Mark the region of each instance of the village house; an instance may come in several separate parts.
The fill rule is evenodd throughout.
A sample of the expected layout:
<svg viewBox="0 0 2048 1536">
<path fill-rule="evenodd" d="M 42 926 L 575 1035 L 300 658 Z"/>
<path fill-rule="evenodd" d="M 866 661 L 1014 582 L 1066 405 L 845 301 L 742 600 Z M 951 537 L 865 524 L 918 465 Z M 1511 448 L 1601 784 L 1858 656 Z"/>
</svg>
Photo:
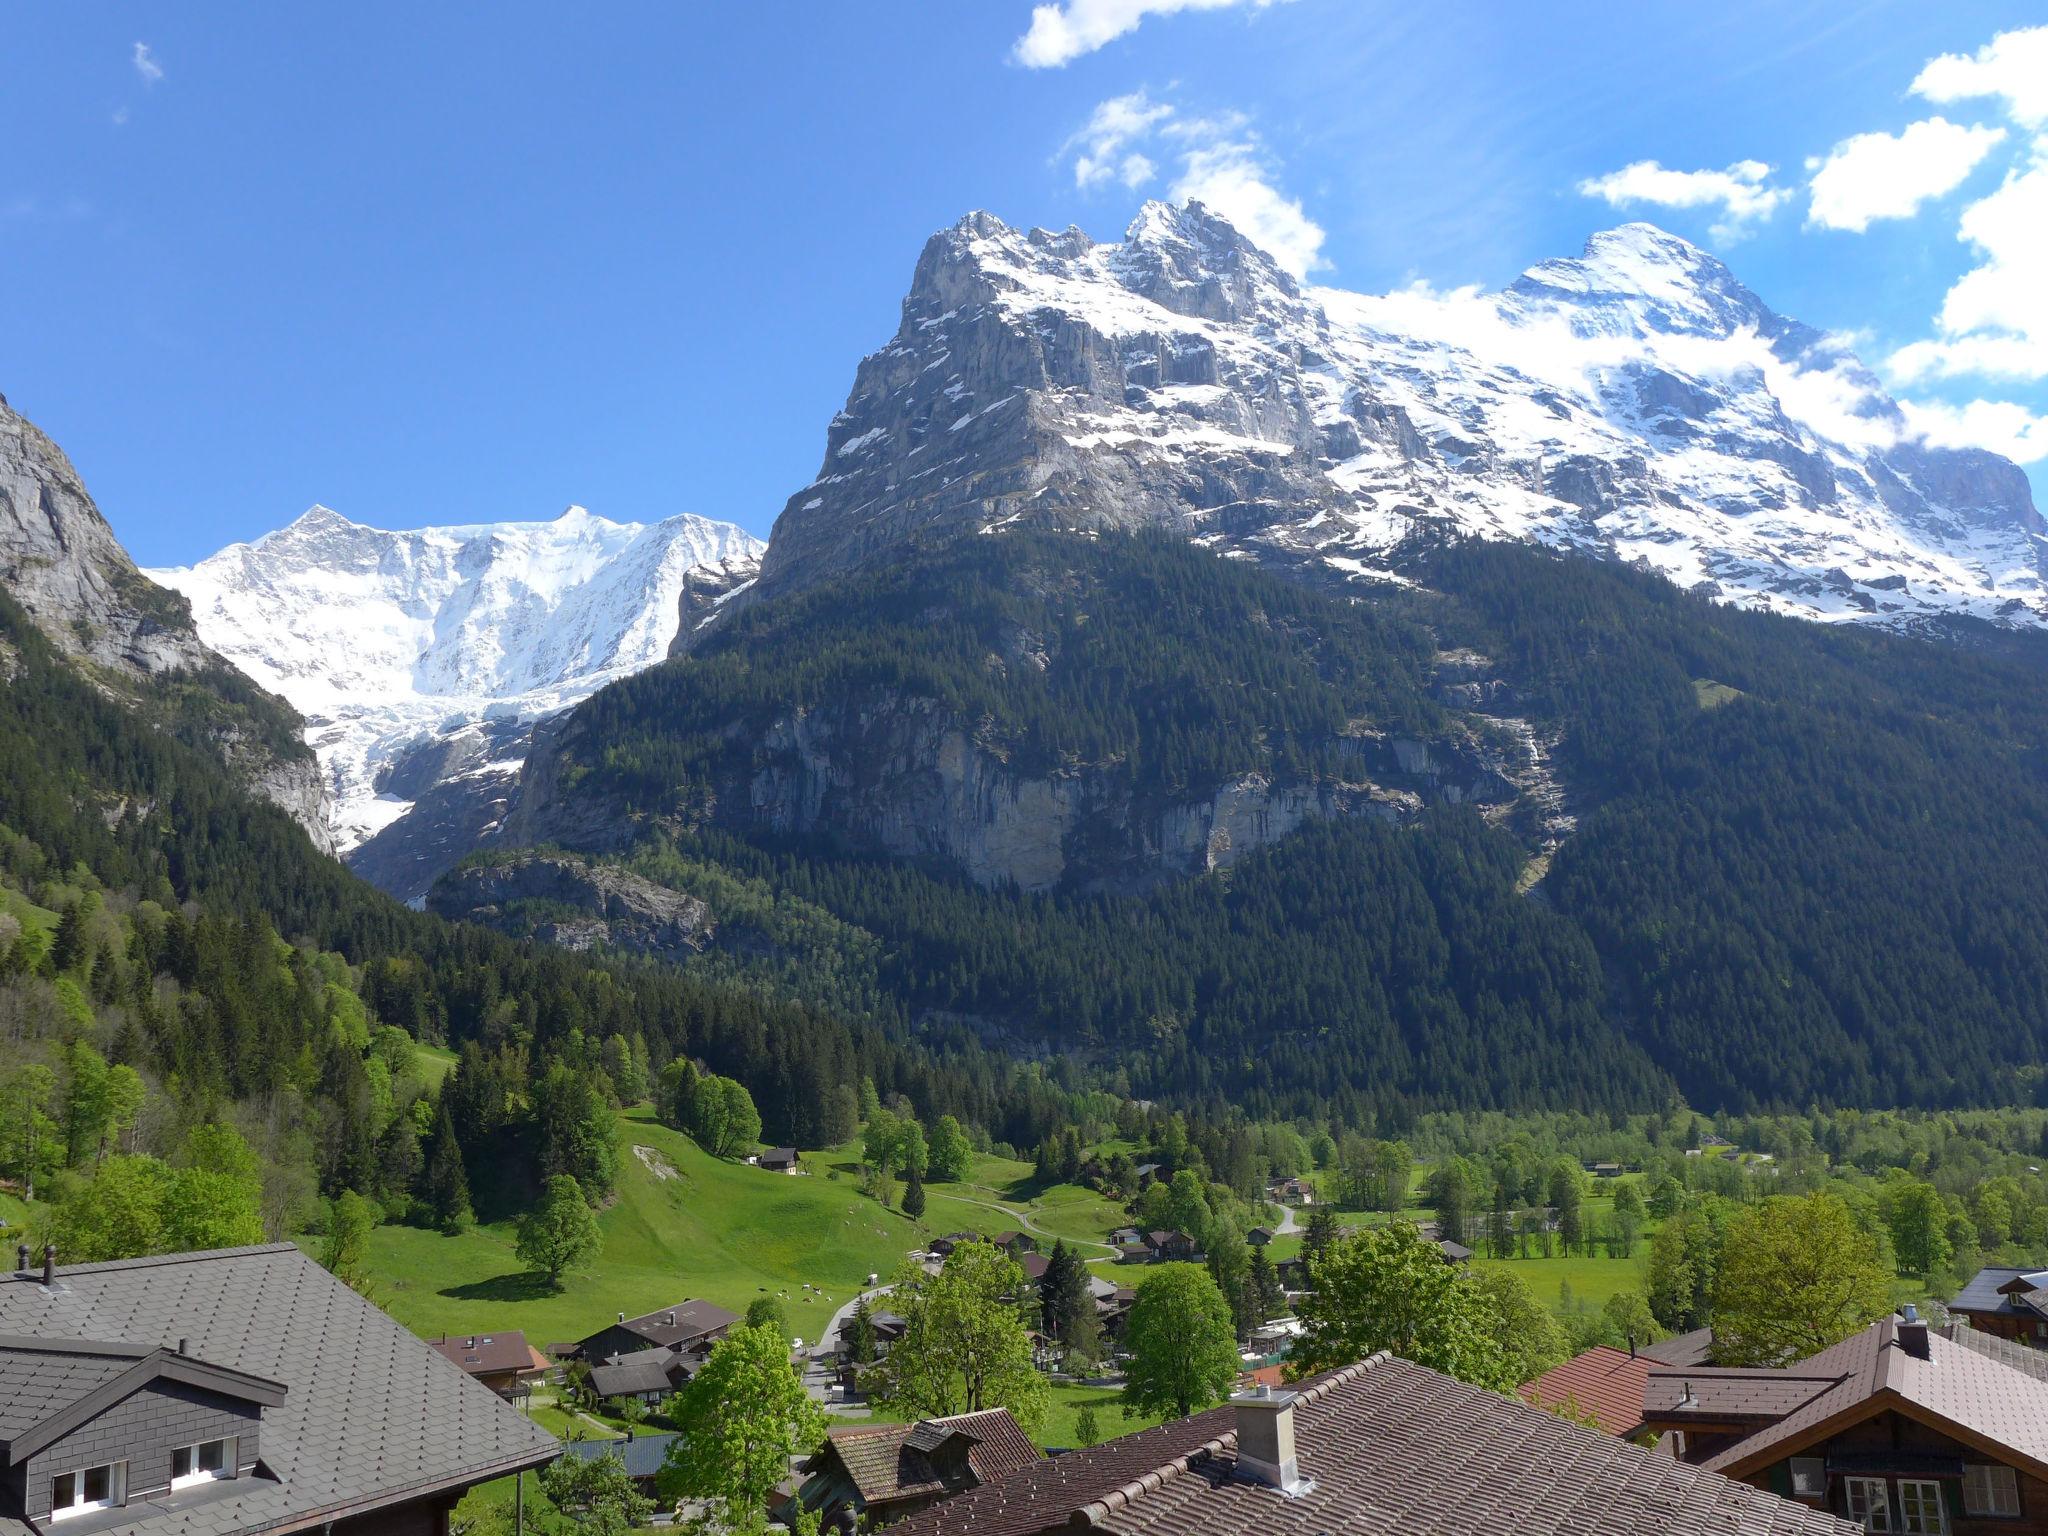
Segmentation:
<svg viewBox="0 0 2048 1536">
<path fill-rule="evenodd" d="M 956 1231 L 933 1239 L 929 1245 L 929 1251 L 933 1256 L 941 1258 L 949 1256 L 960 1244 L 980 1240 L 976 1234 L 962 1231 Z"/>
<path fill-rule="evenodd" d="M 1179 1231 L 1155 1230 L 1145 1234 L 1143 1240 L 1153 1262 L 1198 1262 L 1204 1257 L 1194 1239 Z"/>
<path fill-rule="evenodd" d="M 620 1313 L 615 1322 L 582 1339 L 572 1348 L 575 1355 L 593 1366 L 655 1347 L 680 1353 L 705 1353 L 741 1319 L 739 1315 L 709 1302 L 693 1299 L 631 1319 Z"/>
<path fill-rule="evenodd" d="M 1028 1253 L 1035 1253 L 1039 1246 L 1036 1238 L 1028 1233 L 1017 1231 L 1004 1231 L 990 1235 L 985 1241 L 1016 1258 Z"/>
<path fill-rule="evenodd" d="M 36 1269 L 21 1248 L 18 1269 L 0 1283 L 0 1536 L 117 1530 L 128 1536 L 238 1536 L 258 1532 L 315 1531 L 327 1536 L 445 1536 L 452 1507 L 473 1486 L 548 1464 L 560 1445 L 437 1349 L 407 1332 L 290 1244 L 58 1267 L 49 1251 Z"/>
<path fill-rule="evenodd" d="M 1298 1178 L 1288 1178 L 1274 1181 L 1269 1186 L 1269 1197 L 1276 1202 L 1289 1205 L 1310 1206 L 1315 1203 L 1315 1193 L 1311 1182 Z"/>
<path fill-rule="evenodd" d="M 1857 1528 L 1834 1517 L 1384 1354 L 1286 1389 L 1264 1386 L 1214 1410 L 1018 1468 L 990 1487 L 964 1492 L 901 1522 L 896 1536 L 1048 1536 L 1085 1529 L 1099 1536 L 1556 1536 L 1730 1536 L 1856 1536 Z"/>
<path fill-rule="evenodd" d="M 1971 1325 L 1980 1331 L 2038 1347 L 2048 1347 L 2048 1272 L 2005 1267 L 1985 1267 L 1978 1273 L 1948 1305 L 1948 1312 L 1968 1319 Z"/>
<path fill-rule="evenodd" d="M 794 1147 L 781 1147 L 764 1151 L 758 1158 L 758 1166 L 767 1171 L 786 1174 L 796 1174 L 801 1171 L 799 1154 Z"/>
<path fill-rule="evenodd" d="M 1950 1536 L 2048 1532 L 2048 1358 L 2022 1346 L 1957 1325 L 1933 1330 L 1908 1307 L 1905 1317 L 1883 1319 L 1829 1349 L 1782 1369 L 1655 1367 L 1645 1387 L 1645 1424 L 1674 1437 L 1673 1449 L 1682 1459 L 1879 1531 Z"/>
<path fill-rule="evenodd" d="M 1007 1409 L 997 1409 L 905 1424 L 848 1426 L 831 1429 L 826 1444 L 801 1464 L 802 1479 L 793 1498 L 797 1505 L 819 1515 L 822 1528 L 831 1533 L 884 1526 L 953 1496 L 992 1484 L 1043 1458 Z"/>
<path fill-rule="evenodd" d="M 432 1348 L 503 1398 L 514 1399 L 530 1391 L 530 1383 L 550 1369 L 548 1359 L 528 1344 L 522 1331 L 512 1330 L 492 1334 L 442 1335 Z"/>
<path fill-rule="evenodd" d="M 590 1364 L 587 1377 L 590 1393 L 599 1400 L 636 1402 L 650 1408 L 659 1406 L 692 1379 L 708 1357 L 708 1351 L 679 1351 L 656 1346 L 615 1356 Z"/>
</svg>

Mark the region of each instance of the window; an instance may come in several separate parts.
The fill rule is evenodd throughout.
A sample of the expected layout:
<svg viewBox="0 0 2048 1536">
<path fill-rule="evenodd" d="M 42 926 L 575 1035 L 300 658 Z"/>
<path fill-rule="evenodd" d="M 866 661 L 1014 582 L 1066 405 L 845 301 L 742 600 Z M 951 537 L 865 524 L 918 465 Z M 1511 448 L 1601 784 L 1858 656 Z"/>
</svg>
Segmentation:
<svg viewBox="0 0 2048 1536">
<path fill-rule="evenodd" d="M 235 1476 L 237 1441 L 233 1436 L 179 1448 L 173 1452 L 171 1485 L 174 1489 L 211 1480 Z"/>
<path fill-rule="evenodd" d="M 1816 1457 L 1795 1457 L 1790 1460 L 1789 1467 L 1792 1493 L 1796 1498 L 1825 1498 L 1827 1484 L 1824 1459 Z"/>
<path fill-rule="evenodd" d="M 1946 1512 L 1939 1482 L 1901 1479 L 1899 1483 L 1900 1530 L 1918 1536 L 1946 1536 L 1947 1528 Z"/>
<path fill-rule="evenodd" d="M 1963 1484 L 1963 1503 L 1965 1512 L 1972 1516 L 1983 1516 L 2016 1518 L 2021 1514 L 2016 1474 L 2013 1468 L 1994 1464 L 1972 1464 L 1966 1466 Z"/>
<path fill-rule="evenodd" d="M 123 1461 L 100 1465 L 59 1474 L 52 1479 L 52 1519 L 59 1519 L 117 1507 L 125 1503 L 127 1462 Z"/>
<path fill-rule="evenodd" d="M 1850 1519 L 1860 1522 L 1868 1531 L 1891 1532 L 1899 1528 L 1893 1524 L 1887 1482 L 1880 1478 L 1849 1477 L 1844 1480 L 1847 1513 Z"/>
</svg>

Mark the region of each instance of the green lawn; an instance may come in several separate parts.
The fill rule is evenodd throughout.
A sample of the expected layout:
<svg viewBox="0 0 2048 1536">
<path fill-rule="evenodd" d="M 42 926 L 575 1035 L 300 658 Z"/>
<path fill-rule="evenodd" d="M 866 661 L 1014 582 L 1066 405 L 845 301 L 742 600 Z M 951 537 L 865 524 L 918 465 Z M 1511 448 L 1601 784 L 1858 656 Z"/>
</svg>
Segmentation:
<svg viewBox="0 0 2048 1536">
<path fill-rule="evenodd" d="M 1033 1438 L 1042 1446 L 1072 1448 L 1081 1445 L 1075 1428 L 1079 1412 L 1084 1405 L 1094 1406 L 1100 1439 L 1108 1440 L 1154 1426 L 1161 1421 L 1161 1414 L 1142 1414 L 1130 1419 L 1125 1418 L 1119 1389 L 1056 1385 L 1051 1388 L 1052 1403 L 1043 1423 Z"/>
<path fill-rule="evenodd" d="M 640 1108 L 622 1115 L 620 1174 L 616 1199 L 598 1218 L 605 1245 L 596 1263 L 553 1292 L 529 1279 L 513 1252 L 514 1231 L 510 1223 L 481 1227 L 450 1237 L 412 1227 L 382 1226 L 371 1237 L 370 1262 L 375 1298 L 403 1323 L 422 1335 L 521 1327 L 537 1345 L 583 1337 L 622 1311 L 633 1316 L 685 1298 L 701 1297 L 739 1311 L 763 1293 L 780 1296 L 795 1329 L 814 1340 L 832 1311 L 854 1293 L 870 1272 L 890 1273 L 920 1238 L 911 1222 L 859 1195 L 850 1181 L 778 1175 L 708 1157 L 689 1139 L 654 1122 L 649 1111 Z M 662 1179 L 631 1149 L 643 1146 L 675 1176 Z"/>
<path fill-rule="evenodd" d="M 423 1075 L 429 1087 L 438 1088 L 459 1061 L 456 1053 L 445 1048 L 424 1043 L 416 1043 L 415 1052 Z"/>
</svg>

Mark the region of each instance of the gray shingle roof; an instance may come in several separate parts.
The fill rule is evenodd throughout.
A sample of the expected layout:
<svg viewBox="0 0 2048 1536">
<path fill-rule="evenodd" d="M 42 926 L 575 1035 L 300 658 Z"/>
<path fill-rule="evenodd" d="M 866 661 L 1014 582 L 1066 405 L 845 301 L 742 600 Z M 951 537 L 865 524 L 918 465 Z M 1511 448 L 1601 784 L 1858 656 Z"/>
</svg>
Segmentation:
<svg viewBox="0 0 2048 1536">
<path fill-rule="evenodd" d="M 628 1476 L 637 1479 L 652 1478 L 659 1473 L 666 1460 L 668 1450 L 680 1437 L 673 1433 L 638 1434 L 631 1439 L 616 1438 L 575 1441 L 565 1444 L 565 1454 L 593 1461 L 608 1453 L 621 1459 Z"/>
<path fill-rule="evenodd" d="M 197 1359 L 284 1385 L 284 1401 L 263 1411 L 262 1460 L 278 1481 L 248 1480 L 248 1487 L 195 1505 L 132 1503 L 119 1529 L 135 1536 L 243 1536 L 329 1514 L 351 1513 L 544 1464 L 559 1451 L 555 1440 L 290 1245 L 276 1245 L 61 1268 L 48 1289 L 37 1274 L 0 1274 L 0 1333 L 55 1339 L 113 1339 L 148 1350 L 173 1349 L 185 1338 Z M 0 1516 L 0 1536 L 29 1536 L 31 1526 Z"/>
<path fill-rule="evenodd" d="M 1305 1383 L 1294 1413 L 1300 1471 L 1315 1487 L 1294 1498 L 1238 1476 L 1234 1409 L 1227 1407 L 1026 1468 L 891 1526 L 892 1536 L 1033 1536 L 1075 1525 L 1118 1536 L 1582 1536 L 1854 1536 L 1858 1528 L 1785 1499 L 1690 1466 L 1405 1361 L 1383 1355 Z"/>
</svg>

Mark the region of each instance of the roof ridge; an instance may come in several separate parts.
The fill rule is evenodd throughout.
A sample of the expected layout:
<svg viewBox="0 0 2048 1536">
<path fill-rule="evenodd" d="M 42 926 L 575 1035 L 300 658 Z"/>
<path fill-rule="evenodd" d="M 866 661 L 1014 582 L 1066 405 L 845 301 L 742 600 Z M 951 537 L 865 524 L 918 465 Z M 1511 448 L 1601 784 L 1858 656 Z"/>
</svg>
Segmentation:
<svg viewBox="0 0 2048 1536">
<path fill-rule="evenodd" d="M 59 1279 L 66 1277 L 288 1252 L 304 1257 L 301 1249 L 291 1242 L 274 1243 L 152 1255 L 58 1266 L 56 1273 Z M 0 1271 L 0 1280 L 41 1284 L 40 1268 L 30 1271 Z"/>
<path fill-rule="evenodd" d="M 1234 1428 L 1171 1459 L 1156 1468 L 1077 1509 L 1074 1517 L 1090 1525 L 1188 1470 L 1198 1458 L 1211 1456 L 1226 1448 L 1235 1450 L 1237 1436 Z M 1353 1364 L 1333 1370 L 1314 1383 L 1297 1389 L 1297 1406 L 1311 1406 L 1338 1388 L 1362 1376 L 1369 1370 L 1394 1358 L 1390 1351 L 1383 1350 Z"/>
</svg>

